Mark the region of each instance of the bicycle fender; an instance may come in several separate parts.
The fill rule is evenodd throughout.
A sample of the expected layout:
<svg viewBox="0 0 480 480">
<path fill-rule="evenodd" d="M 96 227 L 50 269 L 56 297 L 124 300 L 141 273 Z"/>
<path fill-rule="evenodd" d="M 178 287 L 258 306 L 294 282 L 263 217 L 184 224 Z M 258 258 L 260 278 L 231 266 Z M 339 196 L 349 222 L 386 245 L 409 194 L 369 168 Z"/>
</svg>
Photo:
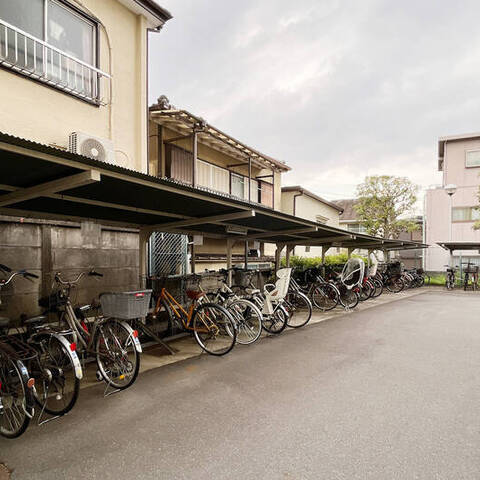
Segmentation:
<svg viewBox="0 0 480 480">
<path fill-rule="evenodd" d="M 126 328 L 134 343 L 135 348 L 138 353 L 142 353 L 142 348 L 139 339 L 134 335 L 134 331 L 130 325 L 126 322 L 124 321 L 120 321 L 119 323 Z"/>
<path fill-rule="evenodd" d="M 34 403 L 33 396 L 31 390 L 27 388 L 27 384 L 31 377 L 27 369 L 22 361 L 18 360 L 17 359 L 16 364 L 22 378 L 22 380 L 25 386 L 25 392 L 27 403 L 24 407 L 24 411 L 27 416 L 31 419 L 33 418 L 35 412 L 34 407 Z M 29 410 L 31 411 L 27 411 L 27 407 Z"/>
<path fill-rule="evenodd" d="M 75 375 L 77 379 L 81 380 L 83 377 L 83 372 L 79 358 L 76 351 L 72 351 L 70 347 L 70 343 L 64 336 L 57 334 L 51 334 L 64 345 L 66 350 L 72 361 L 75 369 Z"/>
</svg>

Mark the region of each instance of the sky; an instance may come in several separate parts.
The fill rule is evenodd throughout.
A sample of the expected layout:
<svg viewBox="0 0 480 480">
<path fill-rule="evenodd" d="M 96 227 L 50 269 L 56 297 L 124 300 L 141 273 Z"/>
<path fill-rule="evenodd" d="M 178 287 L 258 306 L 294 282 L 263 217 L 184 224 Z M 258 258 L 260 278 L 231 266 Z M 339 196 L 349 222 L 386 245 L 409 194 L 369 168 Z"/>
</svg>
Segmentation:
<svg viewBox="0 0 480 480">
<path fill-rule="evenodd" d="M 437 167 L 437 140 L 438 136 L 479 131 L 480 91 L 480 2 L 465 0 L 454 2 L 450 0 L 248 0 L 158 0 L 173 16 L 160 33 L 150 34 L 150 103 L 164 93 L 175 106 L 199 115 L 209 123 L 262 152 L 288 164 L 293 170 L 283 176 L 283 185 L 300 185 L 330 200 L 351 197 L 366 175 L 384 174 L 406 176 L 422 188 L 441 183 Z"/>
</svg>

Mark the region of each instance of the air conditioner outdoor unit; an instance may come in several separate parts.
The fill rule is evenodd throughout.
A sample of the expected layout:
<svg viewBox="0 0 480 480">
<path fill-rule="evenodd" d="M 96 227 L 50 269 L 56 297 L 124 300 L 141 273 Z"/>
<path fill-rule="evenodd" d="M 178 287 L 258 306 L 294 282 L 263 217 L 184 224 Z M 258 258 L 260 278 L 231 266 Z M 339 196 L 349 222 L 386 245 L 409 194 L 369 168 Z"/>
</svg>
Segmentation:
<svg viewBox="0 0 480 480">
<path fill-rule="evenodd" d="M 69 137 L 69 151 L 78 154 L 97 160 L 109 163 L 116 164 L 114 145 L 111 140 L 100 138 L 81 132 L 72 132 Z"/>
</svg>

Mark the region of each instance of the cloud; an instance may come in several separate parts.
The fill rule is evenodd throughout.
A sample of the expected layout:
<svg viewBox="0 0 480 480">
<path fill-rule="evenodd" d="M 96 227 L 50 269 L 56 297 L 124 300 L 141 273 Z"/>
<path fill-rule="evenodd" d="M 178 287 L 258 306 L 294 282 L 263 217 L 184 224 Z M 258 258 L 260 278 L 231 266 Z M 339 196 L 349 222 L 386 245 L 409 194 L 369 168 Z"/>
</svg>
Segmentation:
<svg viewBox="0 0 480 480">
<path fill-rule="evenodd" d="M 441 181 L 436 169 L 437 163 L 436 140 L 441 135 L 480 130 L 477 125 L 480 97 L 477 92 L 480 69 L 480 32 L 477 27 L 480 6 L 478 2 L 464 0 L 460 5 L 444 0 L 433 0 L 393 2 L 386 0 L 299 0 L 295 2 L 284 0 L 245 0 L 239 3 L 228 0 L 164 0 L 163 4 L 175 15 L 161 33 L 152 35 L 150 50 L 150 98 L 152 102 L 161 94 L 166 94 L 175 105 L 188 109 L 248 144 L 289 164 L 294 170 L 285 176 L 284 184 L 302 184 L 320 195 L 349 196 L 365 175 L 389 173 L 408 177 L 424 187 Z"/>
</svg>

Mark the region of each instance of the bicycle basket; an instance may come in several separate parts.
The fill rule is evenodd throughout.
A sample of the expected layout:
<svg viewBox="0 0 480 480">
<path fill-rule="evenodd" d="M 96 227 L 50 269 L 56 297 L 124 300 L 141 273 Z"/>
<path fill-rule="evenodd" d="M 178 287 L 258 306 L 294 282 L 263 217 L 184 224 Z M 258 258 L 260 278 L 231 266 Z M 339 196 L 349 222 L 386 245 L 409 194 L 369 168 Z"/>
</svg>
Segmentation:
<svg viewBox="0 0 480 480">
<path fill-rule="evenodd" d="M 127 320 L 141 317 L 145 317 L 148 313 L 149 309 L 152 290 L 140 290 L 142 291 L 120 292 L 108 292 L 100 294 L 99 298 L 102 309 L 103 315 Z"/>
<path fill-rule="evenodd" d="M 402 266 L 401 262 L 397 261 L 389 263 L 387 268 L 389 273 L 391 274 L 398 275 L 402 273 Z"/>
<path fill-rule="evenodd" d="M 478 271 L 478 266 L 470 264 L 466 266 L 464 270 L 465 273 L 477 273 Z"/>
</svg>

